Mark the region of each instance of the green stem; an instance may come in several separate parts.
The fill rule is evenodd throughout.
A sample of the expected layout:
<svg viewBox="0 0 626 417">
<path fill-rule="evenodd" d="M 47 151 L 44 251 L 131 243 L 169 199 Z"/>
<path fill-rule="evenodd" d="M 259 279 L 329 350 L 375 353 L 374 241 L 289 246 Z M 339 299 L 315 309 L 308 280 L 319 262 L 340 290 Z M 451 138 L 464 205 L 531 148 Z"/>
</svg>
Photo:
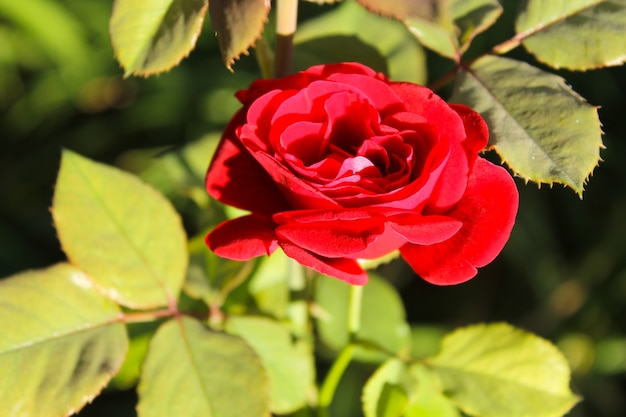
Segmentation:
<svg viewBox="0 0 626 417">
<path fill-rule="evenodd" d="M 357 345 L 357 336 L 360 326 L 361 306 L 362 304 L 363 286 L 359 286 L 351 285 L 348 302 L 348 321 L 347 325 L 348 333 L 348 344 L 343 348 L 338 356 L 335 360 L 322 385 L 320 392 L 318 407 L 320 417 L 324 417 L 328 416 L 328 409 L 333 399 L 337 386 L 354 355 Z"/>
<path fill-rule="evenodd" d="M 337 387 L 347 367 L 351 361 L 357 345 L 350 343 L 344 347 L 334 362 L 324 381 L 320 391 L 318 406 L 319 417 L 328 417 L 328 409 L 333 399 Z"/>
<path fill-rule="evenodd" d="M 293 39 L 297 24 L 297 20 L 298 0 L 277 0 L 276 13 L 277 18 L 274 74 L 277 77 L 282 77 L 291 73 L 293 48 Z"/>
</svg>

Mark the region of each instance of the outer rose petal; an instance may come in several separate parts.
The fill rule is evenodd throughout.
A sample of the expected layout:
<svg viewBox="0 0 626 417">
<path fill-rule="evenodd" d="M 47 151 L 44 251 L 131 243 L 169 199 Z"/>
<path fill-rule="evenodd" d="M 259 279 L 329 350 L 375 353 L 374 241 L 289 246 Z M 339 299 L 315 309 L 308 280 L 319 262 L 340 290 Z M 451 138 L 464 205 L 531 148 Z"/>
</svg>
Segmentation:
<svg viewBox="0 0 626 417">
<path fill-rule="evenodd" d="M 207 173 L 206 180 L 206 189 L 211 196 L 225 204 L 231 205 L 238 208 L 268 215 L 289 209 L 289 206 L 272 179 L 267 173 L 243 146 L 237 138 L 234 131 L 235 127 L 245 122 L 245 111 L 239 111 L 227 127 Z"/>
<path fill-rule="evenodd" d="M 402 256 L 422 278 L 434 284 L 443 285 L 451 285 L 461 283 L 470 279 L 477 274 L 476 268 L 484 266 L 493 260 L 503 248 L 511 232 L 518 206 L 518 194 L 513 180 L 505 169 L 494 165 L 482 158 L 477 158 L 470 176 L 466 193 L 458 204 L 446 215 L 463 221 L 463 226 L 459 232 L 451 238 L 443 242 L 427 246 L 408 244 L 400 249 Z"/>
<path fill-rule="evenodd" d="M 219 256 L 230 259 L 237 260 L 247 260 L 257 256 L 268 255 L 275 251 L 277 244 L 276 236 L 274 232 L 274 224 L 270 219 L 258 215 L 252 214 L 221 223 L 211 232 L 206 237 L 206 242 L 210 249 Z"/>
<path fill-rule="evenodd" d="M 368 280 L 368 275 L 355 260 L 344 258 L 328 258 L 316 255 L 288 242 L 279 241 L 279 244 L 287 256 L 295 260 L 301 264 L 323 274 L 340 279 L 352 285 L 365 285 Z"/>
</svg>

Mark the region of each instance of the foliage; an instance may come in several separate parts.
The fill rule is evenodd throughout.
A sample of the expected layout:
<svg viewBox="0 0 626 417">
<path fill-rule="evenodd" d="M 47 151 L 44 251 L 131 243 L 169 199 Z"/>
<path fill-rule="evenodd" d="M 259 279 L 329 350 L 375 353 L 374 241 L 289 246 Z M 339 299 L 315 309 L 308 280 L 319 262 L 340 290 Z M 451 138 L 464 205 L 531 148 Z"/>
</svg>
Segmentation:
<svg viewBox="0 0 626 417">
<path fill-rule="evenodd" d="M 138 131 L 149 137 L 129 148 L 171 146 L 172 140 L 154 141 L 159 131 L 194 139 L 189 145 L 162 153 L 162 148 L 129 152 L 114 161 L 143 178 L 64 150 L 52 202 L 52 218 L 67 262 L 14 274 L 0 282 L 0 386 L 0 411 L 6 416 L 64 416 L 80 410 L 109 384 L 109 388 L 138 386 L 138 415 L 266 416 L 271 415 L 349 415 L 360 390 L 364 416 L 561 416 L 580 399 L 569 390 L 571 366 L 575 376 L 592 375 L 575 383 L 592 405 L 616 387 L 599 376 L 625 372 L 626 339 L 611 318 L 623 316 L 623 278 L 623 258 L 623 198 L 608 209 L 597 201 L 605 232 L 600 237 L 583 209 L 557 204 L 561 225 L 570 236 L 581 234 L 597 246 L 583 257 L 566 258 L 560 254 L 569 243 L 555 240 L 548 207 L 534 190 L 523 190 L 518 230 L 505 253 L 511 291 L 495 302 L 528 314 L 536 332 L 552 335 L 562 353 L 545 339 L 502 323 L 465 326 L 449 332 L 433 325 L 418 328 L 413 320 L 456 324 L 502 317 L 476 313 L 487 297 L 470 286 L 439 290 L 453 295 L 439 306 L 429 302 L 433 288 L 406 286 L 406 272 L 397 262 L 379 267 L 366 287 L 357 313 L 350 309 L 351 288 L 341 282 L 300 270 L 282 254 L 245 263 L 223 260 L 207 251 L 201 237 L 220 221 L 240 214 L 207 199 L 201 181 L 221 128 L 236 108 L 232 93 L 259 75 L 252 62 L 241 56 L 256 43 L 257 51 L 267 47 L 274 18 L 267 1 L 115 0 L 110 25 L 113 53 L 107 46 L 106 26 L 94 30 L 91 22 L 112 12 L 102 5 L 69 0 L 63 5 L 46 0 L 0 1 L 0 15 L 12 25 L 0 27 L 0 35 L 11 47 L 0 50 L 1 121 L 8 150 L 40 148 L 49 154 L 62 142 L 49 136 L 59 126 L 73 132 L 62 144 L 112 163 Z M 491 130 L 490 145 L 518 177 L 541 184 L 563 183 L 581 195 L 603 149 L 598 108 L 587 103 L 567 82 L 590 76 L 554 71 L 562 67 L 582 71 L 622 64 L 626 55 L 624 3 L 595 0 L 570 2 L 561 9 L 536 1 L 500 5 L 497 1 L 361 1 L 332 5 L 300 5 L 313 16 L 297 30 L 293 67 L 354 58 L 402 80 L 431 84 L 436 90 L 455 80 L 450 100 L 470 105 L 485 115 Z M 11 181 L 2 182 L 21 222 L 50 234 L 48 216 L 36 222 Z M 195 48 L 199 50 L 169 74 L 148 80 L 120 79 L 108 58 L 115 53 L 127 75 L 151 75 L 173 68 Z M 59 254 L 40 256 L 17 244 L 2 250 L 2 262 L 8 266 L 15 253 L 29 253 L 29 266 L 40 267 Z M 5 158 L 13 179 L 41 169 L 49 175 L 55 166 L 38 165 L 38 159 L 24 166 Z M 219 50 L 232 75 L 205 57 Z M 98 123 L 76 120 L 75 110 L 98 114 Z M 49 205 L 48 183 L 44 181 L 37 198 Z M 608 191 L 618 195 L 622 186 L 612 184 Z M 599 83 L 611 100 L 611 85 Z M 609 175 L 626 178 L 618 166 Z M 602 290 L 602 298 L 590 298 L 593 289 Z M 603 97 L 584 92 L 594 103 Z M 355 313 L 361 325 L 352 330 Z"/>
</svg>

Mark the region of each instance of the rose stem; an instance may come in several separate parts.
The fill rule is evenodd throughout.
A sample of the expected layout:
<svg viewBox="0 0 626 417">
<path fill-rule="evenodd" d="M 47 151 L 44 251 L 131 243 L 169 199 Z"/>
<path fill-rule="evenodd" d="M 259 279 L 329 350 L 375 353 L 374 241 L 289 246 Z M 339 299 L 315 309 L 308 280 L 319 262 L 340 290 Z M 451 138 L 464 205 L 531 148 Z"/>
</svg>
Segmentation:
<svg viewBox="0 0 626 417">
<path fill-rule="evenodd" d="M 348 304 L 348 344 L 343 348 L 338 356 L 335 360 L 321 387 L 318 406 L 319 416 L 324 417 L 328 415 L 328 410 L 339 382 L 347 367 L 351 361 L 357 346 L 357 334 L 360 326 L 361 306 L 362 302 L 363 286 L 350 285 L 350 290 Z"/>
<path fill-rule="evenodd" d="M 274 76 L 278 77 L 282 77 L 291 73 L 293 48 L 293 39 L 297 24 L 297 20 L 298 0 L 277 0 L 277 12 L 276 35 Z"/>
</svg>

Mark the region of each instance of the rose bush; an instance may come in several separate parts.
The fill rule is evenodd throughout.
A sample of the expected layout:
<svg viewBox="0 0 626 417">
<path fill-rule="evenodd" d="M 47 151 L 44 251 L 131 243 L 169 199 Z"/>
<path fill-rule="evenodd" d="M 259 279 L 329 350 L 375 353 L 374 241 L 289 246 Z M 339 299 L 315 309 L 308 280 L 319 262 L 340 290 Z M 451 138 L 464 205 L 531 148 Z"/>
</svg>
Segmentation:
<svg viewBox="0 0 626 417">
<path fill-rule="evenodd" d="M 241 260 L 271 253 L 280 246 L 289 257 L 310 268 L 353 284 L 365 284 L 368 277 L 357 260 L 378 258 L 398 249 L 403 257 L 419 276 L 434 284 L 454 284 L 468 280 L 476 274 L 476 269 L 492 261 L 502 249 L 512 229 L 518 205 L 517 188 L 507 171 L 477 155 L 487 145 L 488 130 L 481 116 L 466 106 L 448 104 L 427 88 L 410 83 L 389 81 L 385 76 L 357 62 L 312 67 L 302 72 L 279 79 L 259 80 L 237 95 L 243 106 L 228 124 L 207 174 L 206 185 L 209 194 L 223 203 L 250 211 L 249 215 L 223 222 L 206 237 L 207 245 L 219 256 Z"/>
</svg>

